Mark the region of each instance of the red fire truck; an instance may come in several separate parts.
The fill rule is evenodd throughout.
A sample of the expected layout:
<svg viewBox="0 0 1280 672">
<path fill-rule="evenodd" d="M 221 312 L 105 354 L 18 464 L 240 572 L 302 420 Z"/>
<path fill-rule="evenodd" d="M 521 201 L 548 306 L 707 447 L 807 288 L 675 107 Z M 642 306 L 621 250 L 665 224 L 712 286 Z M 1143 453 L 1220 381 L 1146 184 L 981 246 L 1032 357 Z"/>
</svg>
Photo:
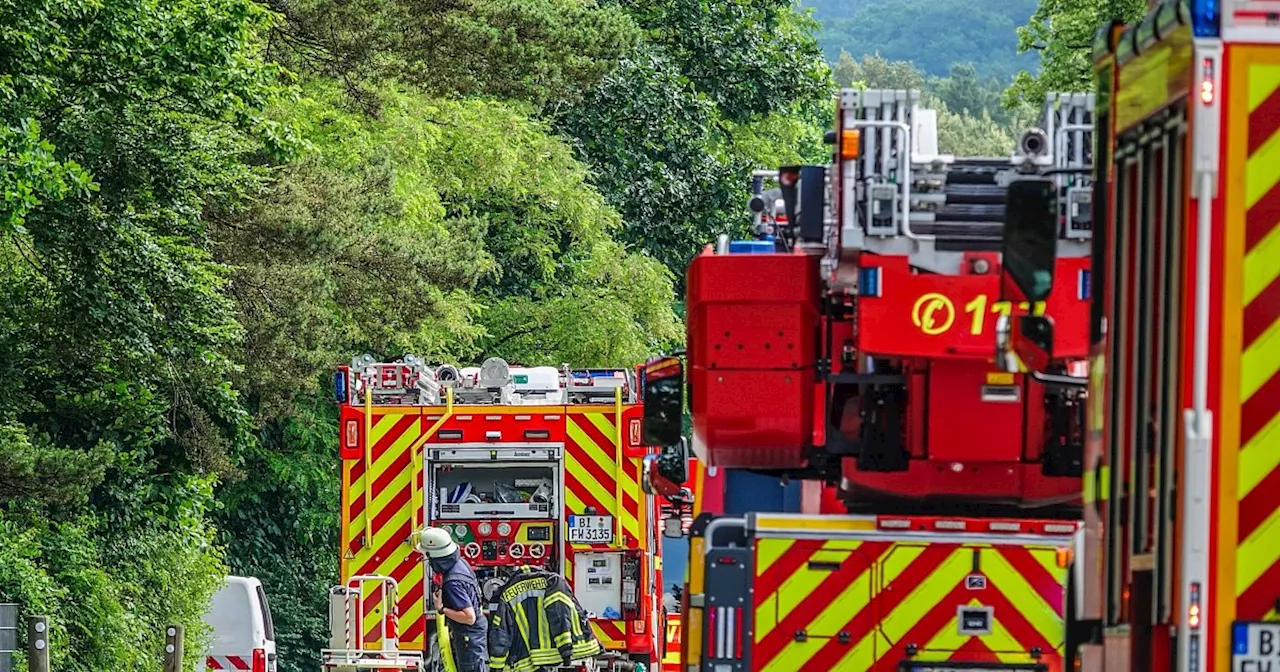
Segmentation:
<svg viewBox="0 0 1280 672">
<path fill-rule="evenodd" d="M 1031 174 L 1055 194 L 1052 273 L 1078 290 L 1035 304 L 1083 327 L 1087 318 L 1091 95 L 1054 95 L 1046 108 L 1045 128 L 1026 133 L 1014 157 L 960 158 L 938 154 L 933 112 L 919 106 L 915 91 L 849 91 L 840 96 L 833 165 L 781 168 L 776 192 L 760 190 L 751 208 L 758 214 L 755 240 L 730 242 L 726 236 L 695 258 L 688 269 L 688 391 L 695 454 L 726 474 L 723 515 L 694 520 L 681 637 L 685 666 L 734 672 L 842 670 L 1064 669 L 1073 549 L 1078 537 L 1082 435 L 1081 393 L 1046 374 L 1025 375 L 996 368 L 990 337 L 998 319 L 1019 307 L 1000 299 L 1001 230 L 1006 219 L 1006 189 Z M 644 374 L 646 443 L 670 447 L 679 441 L 683 369 L 674 357 L 651 360 Z M 1064 369 L 1087 354 L 1083 335 L 1056 352 L 1051 364 Z M 837 487 L 843 506 L 861 515 L 823 515 L 822 484 Z M 769 508 L 783 489 L 790 491 L 801 508 Z"/>
<path fill-rule="evenodd" d="M 487 600 L 521 564 L 563 572 L 606 650 L 602 669 L 629 669 L 640 661 L 650 669 L 660 663 L 666 618 L 661 614 L 661 522 L 656 498 L 641 489 L 641 463 L 650 450 L 640 442 L 641 405 L 635 369 L 521 368 L 492 357 L 478 367 L 432 366 L 413 356 L 385 364 L 365 355 L 337 372 L 336 392 L 341 408 L 342 508 L 341 586 L 334 589 L 331 607 L 332 643 L 324 658 L 329 669 L 347 669 L 357 660 L 375 656 L 379 667 L 409 669 L 428 656 L 435 619 L 424 594 L 430 570 L 412 543 L 412 532 L 427 524 L 448 530 L 478 577 Z"/>
<path fill-rule="evenodd" d="M 825 480 L 837 484 L 849 507 L 870 512 L 962 502 L 1066 516 L 1078 514 L 1081 445 L 1079 393 L 992 368 L 991 338 L 996 320 L 1016 307 L 999 299 L 1000 233 L 1004 217 L 1005 184 L 1024 171 L 1045 172 L 1063 195 L 1055 277 L 1080 291 L 1052 296 L 1048 310 L 1083 327 L 1087 317 L 1091 95 L 1054 93 L 1046 103 L 1044 127 L 1024 134 L 1021 153 L 1013 157 L 956 157 L 938 153 L 934 111 L 921 107 L 917 91 L 847 90 L 840 95 L 833 165 L 784 168 L 777 174 L 778 190 L 756 202 L 759 240 L 729 242 L 726 236 L 694 259 L 688 268 L 688 362 L 694 451 L 711 465 Z M 1056 353 L 1065 359 L 1086 357 L 1084 336 L 1063 343 Z"/>
<path fill-rule="evenodd" d="M 1280 396 L 1280 44 L 1279 9 L 1274 2 L 1162 2 L 1135 25 L 1112 24 L 1099 31 L 1094 50 L 1098 87 L 1093 298 L 1089 337 L 1087 445 L 1085 481 L 1085 598 L 1076 629 L 1087 635 L 1081 650 L 1083 669 L 1108 671 L 1251 672 L 1280 669 Z M 1056 253 L 1044 239 L 1050 222 L 1030 215 L 1005 231 L 1005 295 L 1037 299 L 1064 291 L 1047 281 Z M 1026 362 L 1051 358 L 1065 331 L 1051 309 L 1042 317 L 1021 315 L 1009 321 L 1001 343 Z"/>
</svg>

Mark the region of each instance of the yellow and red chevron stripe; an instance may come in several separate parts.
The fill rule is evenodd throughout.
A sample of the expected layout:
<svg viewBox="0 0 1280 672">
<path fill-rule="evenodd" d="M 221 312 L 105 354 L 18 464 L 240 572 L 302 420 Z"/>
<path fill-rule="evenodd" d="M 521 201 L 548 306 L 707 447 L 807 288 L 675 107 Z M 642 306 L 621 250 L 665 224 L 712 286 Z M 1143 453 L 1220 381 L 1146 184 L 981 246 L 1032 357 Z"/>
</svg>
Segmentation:
<svg viewBox="0 0 1280 672">
<path fill-rule="evenodd" d="M 1274 52 L 1257 59 L 1262 49 L 1245 55 L 1242 77 L 1238 77 L 1234 85 L 1247 88 L 1243 96 L 1235 97 L 1235 105 L 1247 104 L 1248 115 L 1243 198 L 1244 211 L 1243 254 L 1239 299 L 1242 312 L 1239 370 L 1239 446 L 1236 490 L 1238 520 L 1235 587 L 1237 619 L 1247 620 L 1280 619 L 1274 599 L 1280 583 L 1280 59 Z M 1227 263 L 1225 273 L 1235 272 L 1235 264 Z"/>
<path fill-rule="evenodd" d="M 604 647 L 608 650 L 625 650 L 627 647 L 625 621 L 619 621 L 595 619 L 591 621 L 591 626 L 596 636 Z"/>
<path fill-rule="evenodd" d="M 762 539 L 757 542 L 752 669 L 761 672 L 785 672 L 807 670 L 896 671 L 908 644 L 917 645 L 916 660 L 1003 663 L 1032 663 L 1031 649 L 1038 648 L 1044 653 L 1038 662 L 1051 666 L 1060 665 L 1064 634 L 1063 613 L 1066 570 L 1057 566 L 1056 548 L 935 543 L 919 544 L 887 541 Z M 960 635 L 956 622 L 958 606 L 979 605 L 993 608 L 992 634 L 980 636 Z M 976 588 L 968 579 L 981 575 L 984 587 Z M 979 572 L 974 572 L 974 552 L 980 553 Z"/>
<path fill-rule="evenodd" d="M 618 429 L 616 411 L 569 409 L 566 418 L 565 484 L 566 514 L 583 515 L 588 507 L 593 507 L 597 515 L 612 515 L 617 517 L 623 538 L 615 538 L 615 546 L 635 548 L 645 541 L 643 511 L 640 506 L 643 496 L 640 487 L 641 459 L 626 456 L 624 449 L 617 447 Z M 607 650 L 627 650 L 626 623 L 621 620 L 592 619 L 591 623 L 596 635 Z M 588 551 L 599 546 L 566 543 L 565 577 L 573 581 L 574 552 Z M 622 508 L 617 505 L 619 491 L 622 496 Z M 617 458 L 623 452 L 620 469 Z"/>
<path fill-rule="evenodd" d="M 415 507 L 412 484 L 416 474 L 420 493 L 422 474 L 413 469 L 413 459 L 420 459 L 420 450 L 411 455 L 411 450 L 424 430 L 424 419 L 420 409 L 375 408 L 370 423 L 370 469 L 366 472 L 364 459 L 343 460 L 344 513 L 342 517 L 343 551 L 340 576 L 344 582 L 357 575 L 375 574 L 393 577 L 399 584 L 398 607 L 399 635 L 401 648 L 422 648 L 425 636 L 423 568 L 409 541 L 411 532 L 421 523 L 421 511 Z M 362 594 L 364 609 L 363 621 L 365 647 L 378 646 L 385 633 L 381 632 L 382 604 L 380 589 L 371 583 Z M 372 506 L 365 506 L 365 478 L 370 479 L 369 488 Z M 365 539 L 365 518 L 367 514 L 372 539 Z"/>
<path fill-rule="evenodd" d="M 681 650 L 681 614 L 667 614 L 665 633 L 665 647 L 660 669 L 664 672 L 681 672 L 680 654 Z"/>
<path fill-rule="evenodd" d="M 639 486 L 641 459 L 627 457 L 622 449 L 617 447 L 618 429 L 614 411 L 582 411 L 570 410 L 567 416 L 566 431 L 567 440 L 565 463 L 566 505 L 570 514 L 583 514 L 588 506 L 594 508 L 599 515 L 613 515 L 618 517 L 622 534 L 638 541 L 644 539 L 640 502 L 644 500 Z M 619 489 L 622 496 L 622 507 L 618 506 Z M 621 469 L 617 458 L 622 453 Z"/>
</svg>

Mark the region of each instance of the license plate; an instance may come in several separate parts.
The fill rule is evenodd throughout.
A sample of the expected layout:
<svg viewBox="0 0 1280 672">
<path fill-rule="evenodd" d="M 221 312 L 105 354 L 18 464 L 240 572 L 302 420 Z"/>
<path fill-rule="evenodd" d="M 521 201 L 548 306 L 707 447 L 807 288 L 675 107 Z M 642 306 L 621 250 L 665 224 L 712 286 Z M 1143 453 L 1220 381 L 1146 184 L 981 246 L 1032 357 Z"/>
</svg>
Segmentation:
<svg viewBox="0 0 1280 672">
<path fill-rule="evenodd" d="M 1232 672 L 1266 672 L 1270 670 L 1280 671 L 1280 623 L 1239 622 L 1233 624 L 1232 641 L 1233 652 L 1232 665 Z"/>
<path fill-rule="evenodd" d="M 592 544 L 608 544 L 613 542 L 613 516 L 591 516 L 571 515 L 568 519 L 568 539 L 569 543 Z"/>
</svg>

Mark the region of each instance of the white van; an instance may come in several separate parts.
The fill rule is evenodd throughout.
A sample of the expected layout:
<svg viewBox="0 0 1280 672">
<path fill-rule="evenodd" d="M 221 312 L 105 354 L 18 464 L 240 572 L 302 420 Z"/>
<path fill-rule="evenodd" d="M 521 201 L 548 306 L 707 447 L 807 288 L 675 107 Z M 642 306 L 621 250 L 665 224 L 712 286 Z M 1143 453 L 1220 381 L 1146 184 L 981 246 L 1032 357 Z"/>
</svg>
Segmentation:
<svg viewBox="0 0 1280 672">
<path fill-rule="evenodd" d="M 276 672 L 277 666 L 274 628 L 264 589 L 258 578 L 229 576 L 213 597 L 205 619 L 212 631 L 212 639 L 206 658 L 206 670 L 237 670 L 251 672 Z"/>
</svg>

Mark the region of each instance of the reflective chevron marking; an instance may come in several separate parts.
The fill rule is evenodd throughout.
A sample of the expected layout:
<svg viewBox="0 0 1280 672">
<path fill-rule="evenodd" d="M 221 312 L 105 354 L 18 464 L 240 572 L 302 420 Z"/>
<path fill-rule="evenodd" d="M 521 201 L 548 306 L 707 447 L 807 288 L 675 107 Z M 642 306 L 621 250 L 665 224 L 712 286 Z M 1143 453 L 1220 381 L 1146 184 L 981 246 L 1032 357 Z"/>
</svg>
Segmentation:
<svg viewBox="0 0 1280 672">
<path fill-rule="evenodd" d="M 1275 593 L 1280 581 L 1280 64 L 1260 62 L 1249 64 L 1247 80 L 1249 114 L 1245 188 L 1244 257 L 1242 267 L 1242 349 L 1240 365 L 1240 445 L 1237 474 L 1238 520 L 1238 546 L 1236 550 L 1236 576 L 1237 618 L 1247 620 L 1275 618 Z"/>
</svg>

